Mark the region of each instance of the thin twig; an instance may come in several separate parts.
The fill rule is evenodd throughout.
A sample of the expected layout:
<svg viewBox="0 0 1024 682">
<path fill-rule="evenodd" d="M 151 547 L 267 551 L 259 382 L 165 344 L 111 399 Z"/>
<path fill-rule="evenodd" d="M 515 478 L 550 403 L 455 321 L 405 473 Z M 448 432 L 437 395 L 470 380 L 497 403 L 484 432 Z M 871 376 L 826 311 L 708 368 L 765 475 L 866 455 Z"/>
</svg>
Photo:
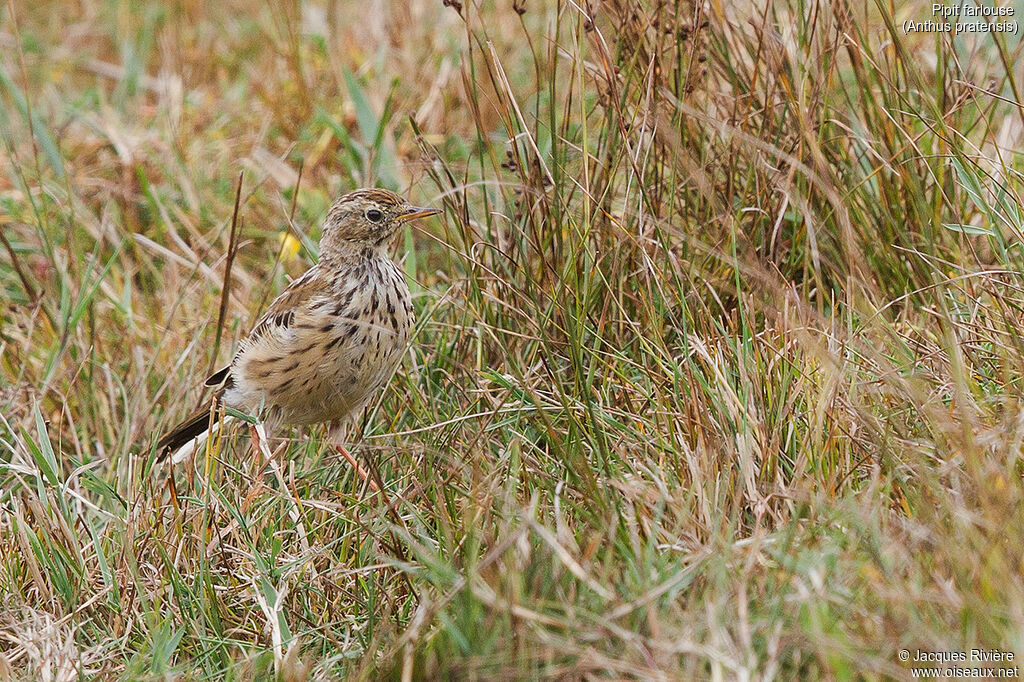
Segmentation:
<svg viewBox="0 0 1024 682">
<path fill-rule="evenodd" d="M 260 304 L 256 310 L 261 311 L 265 310 L 266 306 L 267 300 L 272 289 L 272 283 L 277 274 L 277 269 L 281 262 L 286 244 L 287 235 L 290 233 L 303 249 L 308 251 L 301 237 L 298 233 L 294 226 L 294 213 L 296 209 L 297 202 L 297 198 L 304 168 L 304 160 L 300 160 L 296 182 L 291 203 L 288 221 L 285 233 L 281 240 L 271 272 L 271 276 L 268 279 L 268 286 L 264 290 Z"/>
<path fill-rule="evenodd" d="M 288 227 L 293 230 L 294 213 L 295 213 L 300 184 L 304 167 L 304 159 L 300 159 L 296 182 L 294 189 L 289 215 Z"/>
<path fill-rule="evenodd" d="M 216 327 L 214 345 L 207 374 L 212 375 L 216 369 L 218 353 L 222 335 L 223 324 L 226 316 L 230 291 L 231 271 L 237 246 L 238 221 L 243 174 L 240 171 L 237 187 L 228 246 L 219 312 Z"/>
</svg>

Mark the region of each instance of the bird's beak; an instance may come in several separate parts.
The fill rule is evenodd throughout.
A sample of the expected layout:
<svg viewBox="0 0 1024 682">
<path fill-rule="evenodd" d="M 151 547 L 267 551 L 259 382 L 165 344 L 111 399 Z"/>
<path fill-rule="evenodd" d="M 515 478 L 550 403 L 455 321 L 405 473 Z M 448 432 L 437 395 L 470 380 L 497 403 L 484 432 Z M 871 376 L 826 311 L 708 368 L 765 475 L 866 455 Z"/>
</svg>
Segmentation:
<svg viewBox="0 0 1024 682">
<path fill-rule="evenodd" d="M 436 214 L 441 213 L 439 209 L 411 206 L 406 212 L 399 216 L 396 219 L 399 224 Z"/>
</svg>

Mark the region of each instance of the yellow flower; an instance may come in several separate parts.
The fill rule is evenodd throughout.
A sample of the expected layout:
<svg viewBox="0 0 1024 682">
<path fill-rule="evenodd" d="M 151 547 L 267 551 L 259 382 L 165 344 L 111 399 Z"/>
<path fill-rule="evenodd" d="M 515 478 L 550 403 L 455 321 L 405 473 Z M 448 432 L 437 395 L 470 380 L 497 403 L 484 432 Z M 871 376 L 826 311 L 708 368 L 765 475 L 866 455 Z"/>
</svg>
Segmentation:
<svg viewBox="0 0 1024 682">
<path fill-rule="evenodd" d="M 279 234 L 279 240 L 281 244 L 281 257 L 282 261 L 289 261 L 295 259 L 301 247 L 300 242 L 292 236 L 288 230 L 282 230 Z"/>
</svg>

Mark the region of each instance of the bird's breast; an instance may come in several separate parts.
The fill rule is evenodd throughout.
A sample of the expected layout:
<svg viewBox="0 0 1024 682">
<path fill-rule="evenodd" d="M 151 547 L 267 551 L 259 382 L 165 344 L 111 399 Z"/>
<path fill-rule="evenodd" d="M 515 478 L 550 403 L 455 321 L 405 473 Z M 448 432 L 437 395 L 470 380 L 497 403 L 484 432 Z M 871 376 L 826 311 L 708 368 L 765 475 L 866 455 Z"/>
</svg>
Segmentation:
<svg viewBox="0 0 1024 682">
<path fill-rule="evenodd" d="M 390 260 L 376 260 L 342 273 L 332 273 L 328 294 L 294 316 L 289 325 L 239 353 L 233 368 L 242 379 L 231 396 L 246 409 L 270 408 L 279 411 L 283 423 L 301 425 L 345 419 L 368 402 L 395 370 L 407 344 L 414 317 L 409 289 L 402 274 Z"/>
</svg>

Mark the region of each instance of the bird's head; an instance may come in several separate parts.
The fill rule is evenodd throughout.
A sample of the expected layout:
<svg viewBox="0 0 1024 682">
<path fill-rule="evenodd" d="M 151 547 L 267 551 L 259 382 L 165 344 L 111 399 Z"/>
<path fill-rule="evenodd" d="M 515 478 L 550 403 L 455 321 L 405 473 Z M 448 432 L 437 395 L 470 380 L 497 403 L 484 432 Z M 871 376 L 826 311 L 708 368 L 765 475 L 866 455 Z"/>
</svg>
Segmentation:
<svg viewBox="0 0 1024 682">
<path fill-rule="evenodd" d="M 325 220 L 321 241 L 321 256 L 341 255 L 354 252 L 361 252 L 368 248 L 375 249 L 382 248 L 399 227 L 406 222 L 438 213 L 437 209 L 414 206 L 396 193 L 383 189 L 360 189 L 341 196 L 331 207 Z"/>
</svg>

